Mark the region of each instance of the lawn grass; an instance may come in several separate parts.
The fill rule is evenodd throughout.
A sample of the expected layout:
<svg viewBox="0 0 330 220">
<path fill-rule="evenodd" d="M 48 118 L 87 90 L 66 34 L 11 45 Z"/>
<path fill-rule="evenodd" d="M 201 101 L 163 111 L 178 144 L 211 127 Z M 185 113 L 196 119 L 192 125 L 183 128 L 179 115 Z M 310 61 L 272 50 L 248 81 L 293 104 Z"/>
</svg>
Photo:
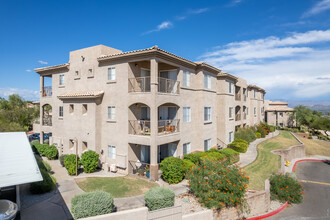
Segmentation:
<svg viewBox="0 0 330 220">
<path fill-rule="evenodd" d="M 80 178 L 74 179 L 80 188 L 86 192 L 89 192 L 98 190 L 102 190 L 110 193 L 116 198 L 135 196 L 143 194 L 148 190 L 155 187 L 160 186 L 156 183 L 150 182 L 142 179 L 125 176 L 123 177 L 94 177 Z"/>
<path fill-rule="evenodd" d="M 305 144 L 306 150 L 306 156 L 321 155 L 330 157 L 330 142 L 328 141 L 314 140 L 301 137 L 298 136 L 299 139 Z"/>
<path fill-rule="evenodd" d="M 258 154 L 256 160 L 247 166 L 244 169 L 248 177 L 250 177 L 250 181 L 248 185 L 248 190 L 264 190 L 264 183 L 266 179 L 270 177 L 270 175 L 279 171 L 281 165 L 280 162 L 280 156 L 276 155 L 271 152 L 272 150 L 283 149 L 289 148 L 291 146 L 299 144 L 299 143 L 289 132 L 285 131 L 280 131 L 279 135 L 264 142 L 263 142 L 257 146 Z"/>
</svg>

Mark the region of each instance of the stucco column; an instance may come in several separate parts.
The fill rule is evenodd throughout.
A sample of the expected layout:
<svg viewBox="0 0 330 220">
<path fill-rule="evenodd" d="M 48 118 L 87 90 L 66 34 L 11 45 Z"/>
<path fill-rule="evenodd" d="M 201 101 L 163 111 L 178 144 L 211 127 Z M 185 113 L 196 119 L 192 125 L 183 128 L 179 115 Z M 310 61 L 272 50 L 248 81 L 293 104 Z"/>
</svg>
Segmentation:
<svg viewBox="0 0 330 220">
<path fill-rule="evenodd" d="M 41 76 L 40 74 L 40 96 L 42 96 L 43 89 L 44 83 L 44 76 Z"/>
<path fill-rule="evenodd" d="M 44 142 L 44 137 L 43 139 L 44 133 L 42 130 L 40 133 L 40 143 L 43 144 Z"/>
<path fill-rule="evenodd" d="M 154 180 L 158 180 L 158 162 L 157 164 L 158 154 L 157 138 L 158 132 L 158 108 L 156 104 L 156 98 L 158 90 L 158 61 L 155 59 L 151 59 L 150 62 L 150 66 L 151 88 L 151 95 L 150 118 L 151 127 L 150 144 L 150 179 L 156 181 Z"/>
</svg>

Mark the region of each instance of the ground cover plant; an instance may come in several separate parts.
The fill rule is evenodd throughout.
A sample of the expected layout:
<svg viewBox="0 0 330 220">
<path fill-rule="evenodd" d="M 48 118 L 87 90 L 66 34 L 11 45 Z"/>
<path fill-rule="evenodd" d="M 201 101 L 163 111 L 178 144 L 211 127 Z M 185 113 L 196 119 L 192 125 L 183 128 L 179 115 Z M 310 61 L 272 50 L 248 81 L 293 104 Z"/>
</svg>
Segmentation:
<svg viewBox="0 0 330 220">
<path fill-rule="evenodd" d="M 175 198 L 175 194 L 171 189 L 163 187 L 156 187 L 158 188 L 153 188 L 149 190 L 146 192 L 144 197 L 147 208 L 148 206 L 149 211 L 151 211 L 168 207 L 170 207 L 174 206 Z"/>
<path fill-rule="evenodd" d="M 274 200 L 278 200 L 282 202 L 284 202 L 288 201 L 291 203 L 301 203 L 303 199 L 303 194 L 304 194 L 302 185 L 295 179 L 293 178 L 288 174 L 275 174 L 277 175 L 272 175 L 270 178 L 270 185 L 271 199 Z"/>
<path fill-rule="evenodd" d="M 222 163 L 218 162 L 213 162 L 209 160 L 206 160 L 192 168 L 192 170 L 188 173 L 187 178 L 189 182 L 189 188 L 192 193 L 197 197 L 199 202 L 204 206 L 210 208 L 221 209 L 224 207 L 232 207 L 236 206 L 243 205 L 244 201 L 244 197 L 249 179 L 241 170 L 238 166 L 234 165 L 228 166 Z"/>
</svg>

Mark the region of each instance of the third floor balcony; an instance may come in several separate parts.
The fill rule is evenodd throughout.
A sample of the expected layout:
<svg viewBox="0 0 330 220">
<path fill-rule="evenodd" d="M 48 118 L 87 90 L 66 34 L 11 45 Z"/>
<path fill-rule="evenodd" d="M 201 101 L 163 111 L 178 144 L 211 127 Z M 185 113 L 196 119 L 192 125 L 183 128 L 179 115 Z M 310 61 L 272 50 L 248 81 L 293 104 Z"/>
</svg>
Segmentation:
<svg viewBox="0 0 330 220">
<path fill-rule="evenodd" d="M 130 93 L 139 92 L 150 92 L 151 90 L 151 83 L 150 76 L 144 76 L 146 77 L 141 77 L 129 78 L 128 81 L 128 88 Z M 175 94 L 179 94 L 180 86 L 180 82 L 175 80 L 170 79 L 168 78 L 158 77 L 158 92 L 161 93 Z"/>
</svg>

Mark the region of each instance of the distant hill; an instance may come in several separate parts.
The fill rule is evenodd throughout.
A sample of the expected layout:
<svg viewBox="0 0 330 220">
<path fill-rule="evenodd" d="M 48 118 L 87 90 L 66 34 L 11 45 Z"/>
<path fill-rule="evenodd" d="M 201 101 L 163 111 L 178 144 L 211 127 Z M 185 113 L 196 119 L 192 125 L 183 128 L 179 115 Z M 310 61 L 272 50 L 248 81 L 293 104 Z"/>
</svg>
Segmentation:
<svg viewBox="0 0 330 220">
<path fill-rule="evenodd" d="M 310 106 L 310 109 L 315 110 L 324 114 L 330 113 L 330 105 L 312 105 L 314 106 Z"/>
</svg>

